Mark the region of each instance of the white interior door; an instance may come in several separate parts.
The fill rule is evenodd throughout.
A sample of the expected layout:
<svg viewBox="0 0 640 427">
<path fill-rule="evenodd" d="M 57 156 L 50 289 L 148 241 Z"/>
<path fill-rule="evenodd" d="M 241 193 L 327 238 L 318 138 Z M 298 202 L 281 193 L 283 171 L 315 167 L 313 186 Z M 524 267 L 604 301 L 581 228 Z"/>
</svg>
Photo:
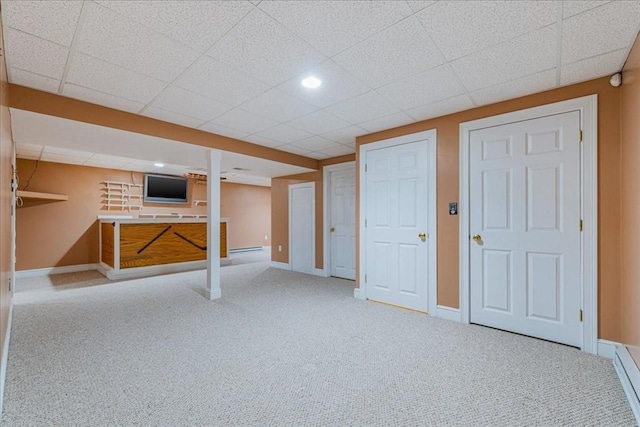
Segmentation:
<svg viewBox="0 0 640 427">
<path fill-rule="evenodd" d="M 580 149 L 580 113 L 576 111 L 472 131 L 470 135 L 469 160 L 470 202 L 470 318 L 471 322 L 576 346 L 582 345 L 581 312 L 581 244 L 580 219 L 581 214 Z"/>
<path fill-rule="evenodd" d="M 366 264 L 365 277 L 367 298 L 385 302 L 427 312 L 428 306 L 429 246 L 427 242 L 428 237 L 429 211 L 427 192 L 429 171 L 427 140 L 366 151 L 366 202 L 365 224 Z"/>
<path fill-rule="evenodd" d="M 289 186 L 289 238 L 290 242 L 289 249 L 289 254 L 291 270 L 311 274 L 313 273 L 315 265 L 315 183 L 310 183 L 294 184 Z"/>
<path fill-rule="evenodd" d="M 347 168 L 330 172 L 329 178 L 330 182 L 329 220 L 330 234 L 330 275 L 355 281 L 355 166 L 353 165 Z"/>
</svg>

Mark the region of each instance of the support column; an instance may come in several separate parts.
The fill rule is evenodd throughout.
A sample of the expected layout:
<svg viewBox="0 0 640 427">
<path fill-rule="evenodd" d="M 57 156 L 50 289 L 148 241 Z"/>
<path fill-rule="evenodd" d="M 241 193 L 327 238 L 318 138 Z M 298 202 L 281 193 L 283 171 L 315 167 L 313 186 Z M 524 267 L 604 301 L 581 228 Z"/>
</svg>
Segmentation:
<svg viewBox="0 0 640 427">
<path fill-rule="evenodd" d="M 220 184 L 221 162 L 221 151 L 212 149 L 207 152 L 207 251 L 207 288 L 210 300 L 221 298 L 220 277 Z"/>
</svg>

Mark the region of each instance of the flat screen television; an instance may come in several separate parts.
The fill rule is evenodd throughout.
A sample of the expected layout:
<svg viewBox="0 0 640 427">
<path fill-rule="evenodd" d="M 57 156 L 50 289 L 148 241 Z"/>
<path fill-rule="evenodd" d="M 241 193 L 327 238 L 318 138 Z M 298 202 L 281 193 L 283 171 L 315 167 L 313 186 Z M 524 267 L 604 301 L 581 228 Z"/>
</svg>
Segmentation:
<svg viewBox="0 0 640 427">
<path fill-rule="evenodd" d="M 156 203 L 187 203 L 188 179 L 183 177 L 162 175 L 146 174 L 144 188 L 144 201 Z"/>
</svg>

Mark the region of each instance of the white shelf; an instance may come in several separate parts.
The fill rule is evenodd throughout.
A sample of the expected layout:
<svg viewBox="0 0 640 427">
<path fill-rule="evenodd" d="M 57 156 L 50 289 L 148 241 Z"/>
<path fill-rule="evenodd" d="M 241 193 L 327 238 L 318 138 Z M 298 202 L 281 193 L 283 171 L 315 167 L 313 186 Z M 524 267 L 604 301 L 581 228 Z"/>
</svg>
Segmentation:
<svg viewBox="0 0 640 427">
<path fill-rule="evenodd" d="M 101 183 L 104 185 L 104 196 L 106 200 L 105 204 L 107 211 L 112 209 L 116 210 L 129 211 L 136 210 L 140 211 L 143 207 L 143 185 L 123 182 L 109 181 L 105 181 Z"/>
</svg>

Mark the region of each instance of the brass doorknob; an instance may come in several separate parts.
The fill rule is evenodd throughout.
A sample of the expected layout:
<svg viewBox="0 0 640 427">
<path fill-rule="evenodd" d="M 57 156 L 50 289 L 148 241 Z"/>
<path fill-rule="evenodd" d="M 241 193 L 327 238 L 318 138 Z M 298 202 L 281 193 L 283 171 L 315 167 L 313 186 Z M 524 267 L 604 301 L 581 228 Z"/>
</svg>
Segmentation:
<svg viewBox="0 0 640 427">
<path fill-rule="evenodd" d="M 482 240 L 481 236 L 479 234 L 474 234 L 472 237 L 473 240 L 477 242 Z"/>
<path fill-rule="evenodd" d="M 331 233 L 335 232 L 335 227 L 331 227 L 330 230 Z"/>
<path fill-rule="evenodd" d="M 423 242 L 427 240 L 426 239 L 427 236 L 425 232 L 422 232 L 418 234 L 418 236 Z"/>
</svg>

